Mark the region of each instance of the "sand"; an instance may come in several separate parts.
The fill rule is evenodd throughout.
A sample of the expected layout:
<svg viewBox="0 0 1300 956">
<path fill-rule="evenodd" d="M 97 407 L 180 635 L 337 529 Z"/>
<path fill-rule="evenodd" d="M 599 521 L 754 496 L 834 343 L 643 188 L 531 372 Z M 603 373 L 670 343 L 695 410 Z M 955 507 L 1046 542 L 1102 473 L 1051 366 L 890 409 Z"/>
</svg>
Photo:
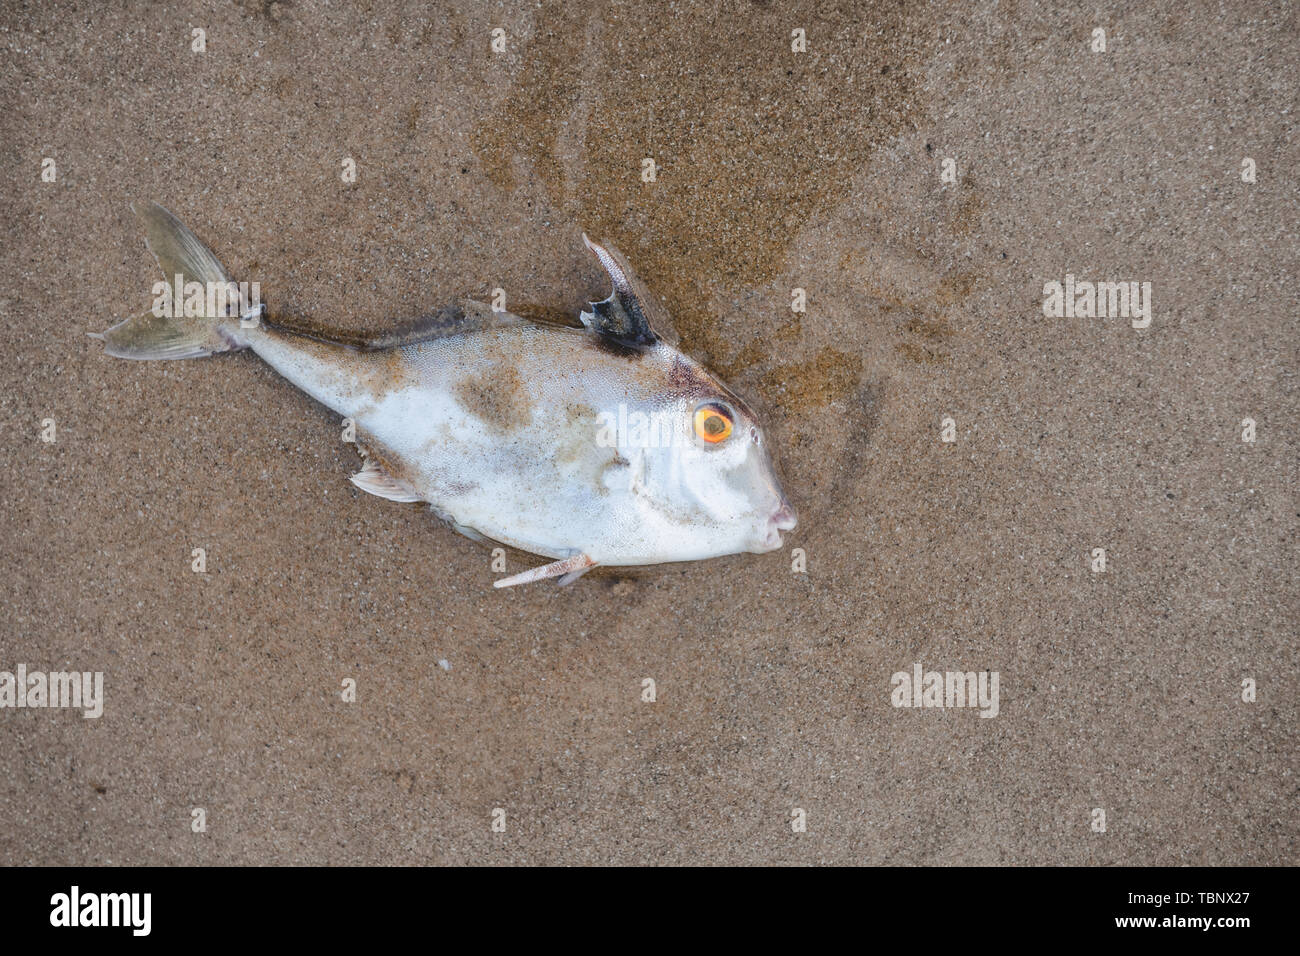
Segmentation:
<svg viewBox="0 0 1300 956">
<path fill-rule="evenodd" d="M 1072 4 L 504 4 L 142 3 L 6 5 L 0 13 L 3 248 L 0 252 L 4 505 L 0 513 L 0 670 L 103 672 L 104 714 L 92 720 L 68 709 L 0 709 L 0 864 L 501 864 L 505 863 L 1296 864 L 1297 590 L 1297 17 L 1292 4 L 1171 2 L 1083 10 Z M 247 353 L 171 364 L 114 361 L 86 333 L 148 308 L 156 270 L 128 204 L 153 199 L 176 211 L 276 311 L 371 330 L 501 287 L 515 310 L 568 315 L 609 288 L 581 233 L 615 242 L 675 316 L 683 347 L 764 408 L 799 524 L 782 552 L 587 576 L 574 586 L 492 590 L 491 554 L 419 510 L 361 494 L 346 481 L 359 464 L 336 419 Z M 893 707 L 891 676 L 922 670 L 998 673 L 998 716 L 974 709 Z M 1081 280 L 1151 283 L 1152 319 L 1043 315 L 1044 283 Z"/>
</svg>

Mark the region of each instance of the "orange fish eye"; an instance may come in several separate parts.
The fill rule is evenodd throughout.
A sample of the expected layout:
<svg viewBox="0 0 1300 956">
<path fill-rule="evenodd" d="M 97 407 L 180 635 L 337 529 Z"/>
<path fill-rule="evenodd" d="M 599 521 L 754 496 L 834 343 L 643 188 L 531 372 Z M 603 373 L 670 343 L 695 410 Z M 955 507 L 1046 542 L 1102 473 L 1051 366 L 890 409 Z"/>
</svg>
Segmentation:
<svg viewBox="0 0 1300 956">
<path fill-rule="evenodd" d="M 707 442 L 716 444 L 724 440 L 731 434 L 733 427 L 733 420 L 728 411 L 718 404 L 709 403 L 700 406 L 694 413 L 694 428 L 697 435 Z"/>
</svg>

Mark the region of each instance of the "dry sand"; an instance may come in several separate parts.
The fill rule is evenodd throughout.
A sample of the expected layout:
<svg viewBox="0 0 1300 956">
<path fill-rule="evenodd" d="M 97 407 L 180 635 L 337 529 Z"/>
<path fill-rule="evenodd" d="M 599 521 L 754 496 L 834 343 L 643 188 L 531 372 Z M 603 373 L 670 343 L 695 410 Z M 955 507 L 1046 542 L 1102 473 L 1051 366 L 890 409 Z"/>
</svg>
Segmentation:
<svg viewBox="0 0 1300 956">
<path fill-rule="evenodd" d="M 4 4 L 0 24 L 3 253 L 0 257 L 4 499 L 0 520 L 0 669 L 103 671 L 106 713 L 95 721 L 64 710 L 0 710 L 0 863 L 331 863 L 1293 863 L 1297 862 L 1296 316 L 1297 23 L 1294 3 L 1150 4 L 777 4 L 505 3 L 443 7 L 381 3 Z M 570 313 L 608 288 L 580 233 L 615 241 L 675 314 L 684 346 L 766 407 L 801 524 L 786 543 L 807 550 L 807 574 L 791 573 L 791 552 L 589 576 L 573 586 L 492 591 L 489 553 L 417 509 L 361 494 L 346 481 L 358 462 L 333 416 L 247 354 L 171 364 L 113 361 L 85 334 L 148 307 L 156 270 L 128 204 L 136 198 L 166 204 L 210 243 L 238 278 L 259 280 L 269 307 L 368 329 L 501 286 L 514 308 Z M 933 668 L 999 672 L 1000 714 L 890 707 L 892 673 Z M 1042 287 L 1067 276 L 1152 283 L 1153 321 L 1043 317 Z M 791 313 L 791 288 L 807 289 L 808 312 Z M 955 158 L 959 182 L 941 182 L 943 158 Z M 790 51 L 794 27 L 807 30 L 807 53 Z M 807 811 L 807 833 L 791 832 L 792 808 Z M 645 156 L 660 166 L 655 184 L 639 178 Z M 206 809 L 206 833 L 191 832 L 191 809 Z M 1106 574 L 1089 570 L 1096 547 L 1108 551 Z M 206 30 L 206 53 L 190 51 L 192 28 Z M 1089 49 L 1094 27 L 1106 29 L 1107 52 Z"/>
</svg>

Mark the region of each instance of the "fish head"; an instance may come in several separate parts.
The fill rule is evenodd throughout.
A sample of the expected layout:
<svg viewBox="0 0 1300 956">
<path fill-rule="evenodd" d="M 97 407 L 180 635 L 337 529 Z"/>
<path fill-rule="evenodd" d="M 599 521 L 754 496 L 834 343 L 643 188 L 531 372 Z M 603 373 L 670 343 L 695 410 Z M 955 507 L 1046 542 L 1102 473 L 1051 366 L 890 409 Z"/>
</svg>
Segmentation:
<svg viewBox="0 0 1300 956">
<path fill-rule="evenodd" d="M 644 360 L 658 368 L 663 384 L 647 402 L 653 427 L 649 440 L 639 440 L 632 429 L 627 454 L 635 462 L 633 490 L 639 510 L 653 512 L 663 533 L 663 560 L 687 560 L 744 552 L 763 553 L 782 547 L 782 532 L 794 529 L 797 521 L 793 507 L 783 491 L 775 469 L 766 434 L 755 411 L 710 372 L 666 343 L 659 343 Z"/>
<path fill-rule="evenodd" d="M 647 562 L 693 560 L 743 552 L 763 553 L 782 547 L 781 533 L 796 527 L 796 515 L 778 480 L 766 436 L 754 410 L 708 370 L 678 350 L 670 316 L 638 278 L 617 248 L 595 244 L 584 235 L 584 241 L 609 274 L 614 291 L 581 315 L 582 323 L 601 340 L 604 349 L 631 357 L 624 367 L 634 379 L 635 414 L 650 422 L 649 433 L 636 434 L 636 423 L 619 418 L 622 434 L 616 461 L 624 462 L 632 508 Z"/>
</svg>

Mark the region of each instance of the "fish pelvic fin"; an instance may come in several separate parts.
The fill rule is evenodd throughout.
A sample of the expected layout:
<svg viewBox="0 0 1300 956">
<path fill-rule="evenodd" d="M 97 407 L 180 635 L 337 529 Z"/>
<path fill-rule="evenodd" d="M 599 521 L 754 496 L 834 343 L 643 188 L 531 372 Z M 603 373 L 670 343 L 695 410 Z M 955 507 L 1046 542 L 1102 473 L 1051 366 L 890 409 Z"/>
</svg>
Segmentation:
<svg viewBox="0 0 1300 956">
<path fill-rule="evenodd" d="M 494 588 L 511 587 L 555 577 L 560 577 L 559 585 L 565 586 L 570 584 L 583 574 L 597 566 L 597 562 L 584 553 L 580 553 L 567 558 L 504 578 L 494 581 Z"/>
<path fill-rule="evenodd" d="M 155 297 L 155 309 L 121 322 L 101 333 L 90 334 L 104 343 L 107 354 L 122 358 L 147 360 L 196 358 L 246 347 L 238 333 L 241 320 L 257 322 L 264 310 L 260 303 L 246 301 L 222 264 L 205 244 L 168 210 L 154 202 L 131 207 L 145 227 L 147 246 L 162 270 L 168 287 L 165 296 Z"/>
</svg>

